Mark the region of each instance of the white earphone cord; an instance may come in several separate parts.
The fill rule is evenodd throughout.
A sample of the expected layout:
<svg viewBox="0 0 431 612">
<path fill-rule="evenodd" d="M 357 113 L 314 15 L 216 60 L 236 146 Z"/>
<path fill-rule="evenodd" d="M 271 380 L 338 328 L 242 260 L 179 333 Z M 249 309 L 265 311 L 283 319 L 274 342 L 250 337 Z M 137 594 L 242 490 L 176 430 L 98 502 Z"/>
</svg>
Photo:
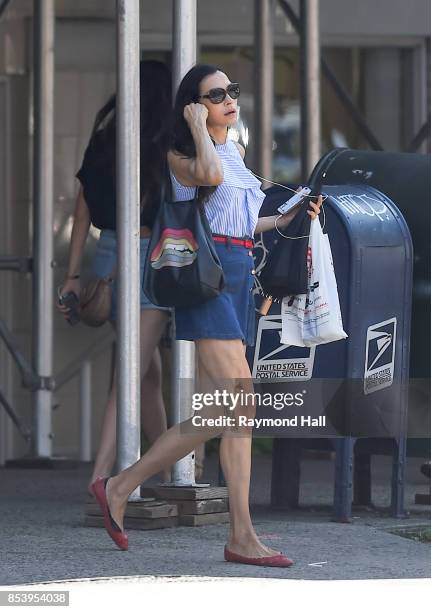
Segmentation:
<svg viewBox="0 0 431 612">
<path fill-rule="evenodd" d="M 299 236 L 293 237 L 284 235 L 277 226 L 277 221 L 284 215 L 280 214 L 275 220 L 275 228 L 280 235 L 286 239 L 296 240 L 297 239 L 309 238 L 309 235 L 303 236 Z M 264 177 L 262 177 L 251 171 L 253 175 L 260 179 L 270 183 L 281 187 L 294 193 L 298 192 L 294 189 L 286 186 L 268 179 Z M 325 226 L 326 222 L 326 215 L 323 204 L 325 200 L 329 197 L 324 195 L 322 197 L 322 208 L 324 219 L 322 229 L 323 230 Z M 307 197 L 317 197 L 323 194 L 314 195 L 309 193 Z"/>
</svg>

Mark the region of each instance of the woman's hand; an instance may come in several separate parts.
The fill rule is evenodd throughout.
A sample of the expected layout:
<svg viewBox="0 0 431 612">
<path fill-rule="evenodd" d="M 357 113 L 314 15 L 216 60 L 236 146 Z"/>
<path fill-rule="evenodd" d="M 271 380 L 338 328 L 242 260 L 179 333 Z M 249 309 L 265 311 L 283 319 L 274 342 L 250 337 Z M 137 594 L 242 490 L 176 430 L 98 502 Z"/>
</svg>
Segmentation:
<svg viewBox="0 0 431 612">
<path fill-rule="evenodd" d="M 69 260 L 67 268 L 67 274 L 69 277 L 75 275 L 80 271 L 82 258 L 87 237 L 91 221 L 89 210 L 84 197 L 82 185 L 81 185 L 76 201 L 74 215 L 74 219 L 69 250 Z M 81 288 L 80 280 L 76 279 L 66 278 L 64 284 L 61 289 L 61 294 L 64 295 L 69 292 L 73 292 L 79 299 Z M 57 299 L 56 304 L 59 311 L 64 315 L 67 320 L 69 309 L 65 306 L 60 305 Z"/>
<path fill-rule="evenodd" d="M 206 122 L 208 115 L 208 110 L 206 106 L 202 104 L 198 103 L 190 103 L 184 107 L 183 115 L 190 128 L 191 126 L 198 125 L 202 125 L 206 126 Z"/>
<path fill-rule="evenodd" d="M 191 103 L 184 107 L 183 115 L 185 120 L 189 127 L 196 149 L 196 155 L 192 158 L 188 158 L 178 152 L 172 151 L 168 151 L 168 161 L 170 168 L 176 177 L 183 185 L 190 186 L 218 186 L 224 181 L 223 166 L 221 160 L 214 146 L 209 133 L 206 122 L 208 115 L 208 111 L 205 105 L 197 103 Z"/>
<path fill-rule="evenodd" d="M 61 295 L 64 295 L 72 291 L 79 299 L 81 288 L 81 284 L 79 279 L 67 279 L 61 289 Z M 57 300 L 56 306 L 58 310 L 62 313 L 67 320 L 70 310 L 67 306 L 59 304 Z"/>
<path fill-rule="evenodd" d="M 282 227 L 286 227 L 293 220 L 300 210 L 300 206 L 296 206 L 293 210 L 279 217 L 277 221 L 277 226 Z M 313 221 L 320 213 L 323 200 L 322 195 L 319 195 L 316 203 L 310 200 L 309 208 L 310 208 L 307 212 L 311 217 Z M 297 191 L 301 190 L 299 188 Z"/>
<path fill-rule="evenodd" d="M 312 210 L 307 211 L 309 215 L 310 215 L 312 220 L 316 219 L 317 217 L 320 213 L 321 206 L 323 201 L 323 199 L 322 195 L 319 195 L 316 203 L 310 200 L 310 205 L 309 205 Z"/>
</svg>

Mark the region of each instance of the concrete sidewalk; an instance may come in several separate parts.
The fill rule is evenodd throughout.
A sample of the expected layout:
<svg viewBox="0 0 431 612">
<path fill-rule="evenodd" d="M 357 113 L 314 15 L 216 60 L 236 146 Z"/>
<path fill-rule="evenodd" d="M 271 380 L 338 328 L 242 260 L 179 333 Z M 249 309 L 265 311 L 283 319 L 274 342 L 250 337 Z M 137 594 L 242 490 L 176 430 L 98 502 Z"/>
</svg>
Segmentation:
<svg viewBox="0 0 431 612">
<path fill-rule="evenodd" d="M 0 585 L 24 584 L 60 580 L 116 576 L 266 577 L 316 580 L 388 578 L 431 578 L 431 544 L 420 543 L 387 532 L 399 526 L 431 525 L 431 506 L 414 506 L 414 493 L 429 493 L 429 483 L 419 472 L 420 459 L 409 459 L 407 469 L 406 507 L 411 515 L 403 520 L 390 518 L 383 512 L 355 511 L 353 524 L 340 524 L 331 522 L 333 462 L 323 460 L 303 461 L 303 484 L 301 488 L 301 510 L 294 512 L 276 512 L 269 509 L 270 458 L 266 456 L 254 457 L 251 495 L 254 521 L 257 531 L 264 541 L 287 554 L 296 562 L 290 569 L 261 568 L 223 562 L 223 546 L 226 539 L 227 525 L 191 528 L 181 527 L 150 531 L 129 531 L 129 551 L 123 552 L 117 549 L 102 529 L 82 527 L 88 469 L 54 471 L 28 470 L 0 470 L 1 544 Z M 381 507 L 389 504 L 390 458 L 377 456 L 373 461 L 373 502 Z M 205 478 L 216 484 L 217 461 L 214 455 L 207 460 Z"/>
</svg>

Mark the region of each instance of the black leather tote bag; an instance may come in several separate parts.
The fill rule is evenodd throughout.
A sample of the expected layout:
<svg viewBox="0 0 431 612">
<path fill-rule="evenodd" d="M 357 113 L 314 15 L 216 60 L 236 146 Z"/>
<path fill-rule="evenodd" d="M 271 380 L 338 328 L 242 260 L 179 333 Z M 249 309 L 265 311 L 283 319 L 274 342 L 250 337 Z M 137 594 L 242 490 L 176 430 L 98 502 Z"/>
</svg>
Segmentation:
<svg viewBox="0 0 431 612">
<path fill-rule="evenodd" d="M 308 247 L 308 237 L 310 233 L 311 218 L 308 214 L 310 200 L 316 198 L 315 194 L 319 194 L 321 190 L 321 183 L 316 179 L 308 183 L 313 195 L 308 196 L 300 206 L 297 214 L 288 226 L 282 232 L 286 239 L 279 235 L 277 243 L 270 252 L 266 263 L 259 276 L 263 294 L 279 301 L 288 296 L 308 293 L 308 269 L 307 265 Z M 279 196 L 276 190 L 270 189 L 268 196 L 276 201 Z M 285 198 L 280 191 L 282 204 Z"/>
<path fill-rule="evenodd" d="M 280 300 L 286 296 L 307 293 L 307 266 L 308 236 L 310 232 L 310 217 L 307 213 L 308 201 L 300 205 L 300 209 L 295 217 L 283 232 L 287 236 L 295 239 L 291 240 L 279 236 L 277 243 L 270 252 L 266 264 L 262 269 L 259 277 L 264 295 Z M 307 236 L 304 238 L 296 238 L 299 236 Z"/>
<path fill-rule="evenodd" d="M 205 302 L 219 295 L 224 286 L 223 270 L 215 248 L 210 228 L 203 207 L 197 202 L 198 188 L 196 190 L 194 199 L 187 201 L 172 201 L 171 190 L 163 186 L 160 207 L 153 227 L 145 264 L 144 273 L 143 289 L 149 300 L 157 306 L 172 307 L 186 307 Z"/>
</svg>

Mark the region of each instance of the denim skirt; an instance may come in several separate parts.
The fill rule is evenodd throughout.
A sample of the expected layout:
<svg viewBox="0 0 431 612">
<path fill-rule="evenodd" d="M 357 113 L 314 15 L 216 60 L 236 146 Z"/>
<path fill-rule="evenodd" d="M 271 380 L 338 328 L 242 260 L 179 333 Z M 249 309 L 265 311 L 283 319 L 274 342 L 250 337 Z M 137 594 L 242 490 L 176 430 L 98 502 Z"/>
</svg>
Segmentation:
<svg viewBox="0 0 431 612">
<path fill-rule="evenodd" d="M 215 246 L 223 269 L 225 280 L 225 286 L 222 292 L 216 297 L 196 306 L 175 309 L 175 335 L 177 340 L 194 340 L 203 338 L 226 339 L 241 339 L 246 345 L 253 346 L 255 339 L 255 306 L 253 290 L 254 284 L 254 263 L 252 252 L 244 246 L 215 242 Z"/>
<path fill-rule="evenodd" d="M 94 276 L 103 277 L 111 273 L 116 262 L 117 254 L 117 240 L 115 231 L 106 229 L 101 231 L 93 261 L 92 270 Z M 150 302 L 143 291 L 143 278 L 145 261 L 150 239 L 148 238 L 140 238 L 140 310 L 151 309 L 170 311 L 172 309 L 156 306 Z M 117 311 L 117 283 L 114 279 L 113 286 L 111 316 L 112 321 L 116 319 Z"/>
</svg>

